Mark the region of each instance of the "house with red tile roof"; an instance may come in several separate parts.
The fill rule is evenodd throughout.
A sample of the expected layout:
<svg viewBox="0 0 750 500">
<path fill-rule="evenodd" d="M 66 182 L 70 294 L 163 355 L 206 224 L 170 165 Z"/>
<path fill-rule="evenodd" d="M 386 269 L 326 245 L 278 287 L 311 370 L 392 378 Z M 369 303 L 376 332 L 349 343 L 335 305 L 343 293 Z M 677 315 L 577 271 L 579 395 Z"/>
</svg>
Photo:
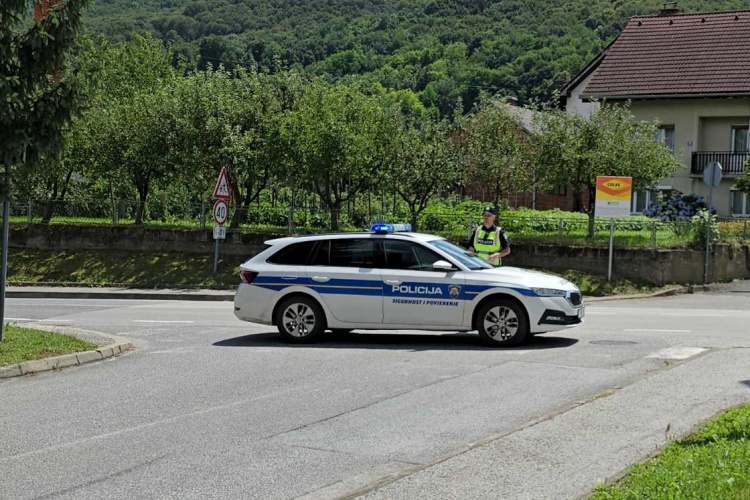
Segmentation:
<svg viewBox="0 0 750 500">
<path fill-rule="evenodd" d="M 608 104 L 630 102 L 630 109 L 638 120 L 658 119 L 660 126 L 658 139 L 664 141 L 684 166 L 670 178 L 662 180 L 653 190 L 676 189 L 684 193 L 708 194 L 708 188 L 703 181 L 704 168 L 711 162 L 720 162 L 723 170 L 723 181 L 713 192 L 713 204 L 720 216 L 750 216 L 750 196 L 733 189 L 734 179 L 746 170 L 750 147 L 750 10 L 691 14 L 682 14 L 673 5 L 652 16 L 637 16 L 630 19 L 620 35 L 562 89 L 561 104 L 568 112 L 588 115 L 600 101 Z M 646 206 L 656 191 L 636 193 L 633 200 L 633 212 L 641 212 Z"/>
</svg>

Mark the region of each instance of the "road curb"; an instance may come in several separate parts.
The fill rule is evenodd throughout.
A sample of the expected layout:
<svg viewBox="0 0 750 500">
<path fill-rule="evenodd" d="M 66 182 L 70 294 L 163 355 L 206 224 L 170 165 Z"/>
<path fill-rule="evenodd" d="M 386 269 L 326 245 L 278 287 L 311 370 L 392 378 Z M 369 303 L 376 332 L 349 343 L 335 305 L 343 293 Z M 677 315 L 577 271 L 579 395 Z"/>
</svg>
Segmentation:
<svg viewBox="0 0 750 500">
<path fill-rule="evenodd" d="M 171 291 L 161 292 L 116 290 L 118 291 L 82 291 L 78 290 L 74 291 L 56 290 L 22 290 L 16 289 L 6 291 L 6 298 L 62 298 L 85 299 L 118 299 L 141 300 L 182 300 L 205 301 L 231 301 L 234 297 L 234 292 L 205 293 L 195 292 L 175 292 Z"/>
<path fill-rule="evenodd" d="M 67 367 L 81 365 L 106 359 L 117 356 L 132 349 L 133 345 L 128 342 L 117 342 L 99 347 L 95 350 L 85 351 L 18 363 L 0 368 L 0 379 L 4 379 L 48 371 L 57 370 Z"/>
<path fill-rule="evenodd" d="M 696 291 L 696 287 L 692 286 L 678 286 L 676 287 L 648 294 L 617 295 L 613 296 L 598 297 L 584 296 L 584 303 L 590 303 L 619 300 L 639 299 L 660 297 L 677 295 L 680 294 L 694 293 Z M 707 287 L 701 287 L 697 289 L 707 291 Z"/>
</svg>

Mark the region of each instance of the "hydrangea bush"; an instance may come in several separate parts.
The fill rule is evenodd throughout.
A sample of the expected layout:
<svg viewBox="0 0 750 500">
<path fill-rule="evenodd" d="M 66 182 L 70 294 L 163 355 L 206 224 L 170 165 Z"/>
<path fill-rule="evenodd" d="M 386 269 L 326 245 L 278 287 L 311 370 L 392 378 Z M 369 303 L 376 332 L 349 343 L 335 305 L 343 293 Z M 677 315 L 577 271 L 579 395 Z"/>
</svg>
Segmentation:
<svg viewBox="0 0 750 500">
<path fill-rule="evenodd" d="M 685 195 L 678 191 L 674 190 L 666 194 L 659 193 L 656 202 L 652 203 L 644 212 L 645 216 L 659 219 L 670 224 L 674 233 L 678 238 L 690 241 L 693 245 L 698 246 L 704 244 L 708 233 L 707 227 L 711 227 L 711 244 L 718 243 L 721 237 L 714 207 L 710 207 L 704 197 L 693 193 Z"/>
<path fill-rule="evenodd" d="M 648 207 L 644 212 L 645 217 L 659 218 L 663 221 L 667 222 L 676 221 L 691 221 L 694 216 L 698 215 L 701 210 L 709 211 L 712 215 L 717 213 L 714 207 L 709 207 L 707 202 L 704 197 L 693 193 L 685 195 L 678 191 L 674 190 L 667 195 L 660 193 L 657 196 L 657 200 Z"/>
</svg>

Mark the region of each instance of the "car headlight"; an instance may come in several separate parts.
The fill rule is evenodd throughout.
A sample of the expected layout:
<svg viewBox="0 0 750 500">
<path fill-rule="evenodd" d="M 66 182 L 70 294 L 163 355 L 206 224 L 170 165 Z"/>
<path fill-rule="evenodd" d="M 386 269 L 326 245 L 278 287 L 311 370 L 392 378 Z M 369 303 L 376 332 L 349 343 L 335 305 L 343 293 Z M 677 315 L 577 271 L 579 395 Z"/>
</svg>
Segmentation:
<svg viewBox="0 0 750 500">
<path fill-rule="evenodd" d="M 568 292 L 564 290 L 560 290 L 547 288 L 530 288 L 536 295 L 543 297 L 566 297 Z"/>
</svg>

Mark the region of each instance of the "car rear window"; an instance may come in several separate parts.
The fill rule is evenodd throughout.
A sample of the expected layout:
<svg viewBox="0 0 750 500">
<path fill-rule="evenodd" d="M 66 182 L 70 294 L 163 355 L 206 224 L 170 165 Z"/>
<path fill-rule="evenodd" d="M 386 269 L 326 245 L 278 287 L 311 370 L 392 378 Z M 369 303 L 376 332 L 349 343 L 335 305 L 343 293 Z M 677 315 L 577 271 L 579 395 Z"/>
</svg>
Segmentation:
<svg viewBox="0 0 750 500">
<path fill-rule="evenodd" d="M 284 247 L 267 259 L 267 262 L 280 265 L 304 265 L 306 264 L 311 251 L 316 241 L 303 241 L 305 242 L 294 243 Z"/>
<path fill-rule="evenodd" d="M 334 239 L 321 241 L 315 254 L 310 262 L 310 265 L 321 265 L 343 267 L 375 268 L 375 241 L 371 239 L 365 239 L 361 238 L 357 239 L 351 239 Z"/>
</svg>

